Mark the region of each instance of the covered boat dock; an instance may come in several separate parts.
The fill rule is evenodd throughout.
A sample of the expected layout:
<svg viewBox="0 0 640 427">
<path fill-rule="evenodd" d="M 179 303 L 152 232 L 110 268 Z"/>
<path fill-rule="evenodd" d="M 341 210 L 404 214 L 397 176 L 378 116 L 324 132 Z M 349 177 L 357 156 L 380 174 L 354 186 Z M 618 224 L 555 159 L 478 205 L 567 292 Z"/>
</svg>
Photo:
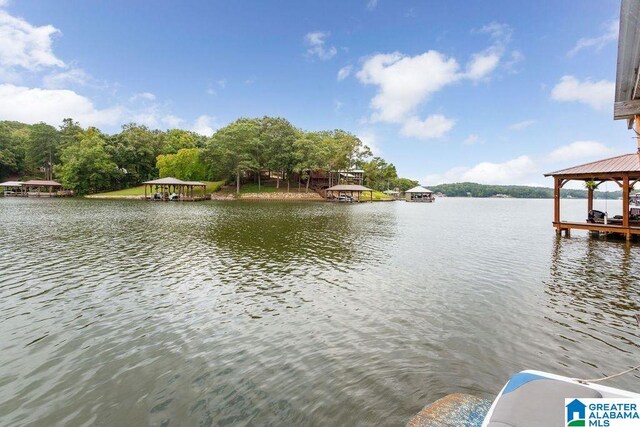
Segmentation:
<svg viewBox="0 0 640 427">
<path fill-rule="evenodd" d="M 417 186 L 413 188 L 405 191 L 405 200 L 408 202 L 425 202 L 429 203 L 435 201 L 432 191 L 421 186 Z"/>
<path fill-rule="evenodd" d="M 185 181 L 172 177 L 168 177 L 144 182 L 145 200 L 166 201 L 197 201 L 206 200 L 206 184 L 201 182 L 191 181 Z"/>
<path fill-rule="evenodd" d="M 633 235 L 640 235 L 640 217 L 636 211 L 630 207 L 630 191 L 640 179 L 640 153 L 619 156 L 545 174 L 554 178 L 554 217 L 553 224 L 559 234 L 563 231 L 568 235 L 571 229 L 578 229 L 589 230 L 594 232 L 617 233 L 625 235 L 628 239 Z M 561 202 L 560 191 L 565 184 L 572 180 L 583 181 L 587 186 L 587 218 L 585 222 L 570 222 L 562 221 L 560 215 Z M 609 181 L 615 182 L 622 189 L 622 213 L 611 218 L 598 211 L 594 211 L 593 206 L 594 191 L 603 183 Z"/>
<path fill-rule="evenodd" d="M 2 194 L 6 197 L 25 197 L 26 195 L 23 190 L 23 182 L 17 181 L 5 181 L 7 182 L 0 183 L 0 187 L 4 188 Z"/>
<path fill-rule="evenodd" d="M 68 191 L 64 191 L 62 184 L 51 180 L 30 180 L 22 183 L 22 190 L 26 195 L 28 197 L 59 197 L 72 196 L 74 192 Z"/>
<path fill-rule="evenodd" d="M 325 190 L 326 197 L 328 201 L 337 202 L 360 202 L 373 201 L 373 190 L 367 187 L 361 185 L 347 184 L 339 184 L 341 185 L 336 185 Z M 369 192 L 369 200 L 363 199 L 363 193 Z"/>
</svg>

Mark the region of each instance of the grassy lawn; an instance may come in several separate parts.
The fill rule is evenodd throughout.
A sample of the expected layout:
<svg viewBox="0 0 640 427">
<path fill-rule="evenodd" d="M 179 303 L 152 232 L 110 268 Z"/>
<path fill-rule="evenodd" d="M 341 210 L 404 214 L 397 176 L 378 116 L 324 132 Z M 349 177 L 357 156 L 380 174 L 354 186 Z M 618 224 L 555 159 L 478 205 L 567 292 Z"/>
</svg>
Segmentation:
<svg viewBox="0 0 640 427">
<path fill-rule="evenodd" d="M 144 185 L 126 189 L 96 194 L 94 195 L 98 196 L 114 197 L 125 196 L 144 196 Z M 212 182 L 210 181 L 203 181 L 203 183 L 207 184 L 206 191 L 208 193 L 217 192 L 224 183 L 223 181 Z"/>
<path fill-rule="evenodd" d="M 276 184 L 275 181 L 270 182 L 268 181 L 262 183 L 259 191 L 257 183 L 246 183 L 241 185 L 240 190 L 240 194 L 255 193 L 266 193 L 287 192 L 287 185 L 286 181 L 280 181 L 280 188 L 276 188 Z M 231 193 L 236 194 L 236 189 L 235 182 L 230 182 L 227 187 L 223 191 L 227 193 Z M 291 182 L 290 192 L 298 192 L 298 186 L 296 181 L 295 185 Z M 304 186 L 302 186 L 302 190 L 304 193 Z"/>
<path fill-rule="evenodd" d="M 392 198 L 380 191 L 373 191 L 373 200 L 376 201 L 387 200 L 391 200 Z M 367 196 L 362 196 L 365 197 Z"/>
</svg>

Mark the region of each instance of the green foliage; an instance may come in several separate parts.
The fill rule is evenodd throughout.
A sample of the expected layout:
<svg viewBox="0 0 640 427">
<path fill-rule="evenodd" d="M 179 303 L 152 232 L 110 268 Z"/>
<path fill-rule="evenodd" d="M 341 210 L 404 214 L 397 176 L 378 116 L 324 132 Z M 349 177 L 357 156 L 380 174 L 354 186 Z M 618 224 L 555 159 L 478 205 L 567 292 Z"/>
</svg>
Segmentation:
<svg viewBox="0 0 640 427">
<path fill-rule="evenodd" d="M 405 178 L 397 178 L 391 181 L 390 189 L 396 189 L 396 188 L 400 191 L 405 191 L 410 189 L 420 184 L 417 181 Z"/>
<path fill-rule="evenodd" d="M 194 132 L 187 131 L 179 129 L 172 129 L 163 134 L 161 150 L 162 154 L 176 154 L 180 149 L 187 148 L 203 148 L 206 143 L 206 137 L 199 135 Z"/>
<path fill-rule="evenodd" d="M 68 146 L 62 150 L 61 156 L 62 164 L 56 166 L 55 172 L 65 187 L 73 190 L 79 194 L 86 194 L 111 189 L 114 182 L 122 173 L 105 149 L 105 142 L 99 133 L 89 130 L 79 142 Z"/>
<path fill-rule="evenodd" d="M 161 153 L 162 139 L 163 134 L 159 131 L 151 131 L 145 126 L 141 126 L 133 123 L 123 126 L 123 131 L 110 138 L 109 151 L 113 159 L 124 174 L 120 184 L 126 187 L 157 177 L 158 173 L 156 166 L 156 158 Z"/>
<path fill-rule="evenodd" d="M 200 181 L 208 179 L 208 167 L 202 159 L 201 153 L 198 148 L 184 148 L 177 151 L 177 154 L 167 154 L 158 156 L 156 166 L 159 172 L 160 177 L 175 177 L 179 179 L 190 181 Z"/>
<path fill-rule="evenodd" d="M 396 169 L 394 165 L 388 163 L 383 159 L 379 157 L 375 157 L 367 162 L 362 162 L 361 166 L 364 171 L 365 183 L 368 187 L 377 190 L 384 190 L 394 188 L 392 185 L 398 178 Z"/>
<path fill-rule="evenodd" d="M 57 130 L 53 127 L 44 123 L 39 123 L 31 126 L 29 136 L 26 141 L 25 154 L 25 162 L 28 172 L 35 173 L 38 171 L 43 171 L 46 178 L 51 178 L 52 167 L 58 161 L 58 150 L 60 142 L 60 135 Z"/>
<path fill-rule="evenodd" d="M 210 165 L 211 169 L 216 172 L 218 177 L 227 179 L 231 176 L 235 176 L 237 184 L 237 191 L 239 191 L 240 179 L 241 174 L 250 170 L 255 170 L 258 166 L 256 159 L 256 154 L 260 149 L 261 143 L 259 137 L 260 128 L 256 120 L 241 118 L 223 128 L 218 130 L 212 137 L 207 148 L 204 153 L 204 157 Z"/>
</svg>

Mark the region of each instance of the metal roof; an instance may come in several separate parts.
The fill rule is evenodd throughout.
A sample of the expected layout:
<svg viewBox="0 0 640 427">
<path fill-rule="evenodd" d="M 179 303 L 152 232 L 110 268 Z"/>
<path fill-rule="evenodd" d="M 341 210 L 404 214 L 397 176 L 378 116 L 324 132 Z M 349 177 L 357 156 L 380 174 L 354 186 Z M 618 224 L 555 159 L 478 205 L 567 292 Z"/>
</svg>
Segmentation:
<svg viewBox="0 0 640 427">
<path fill-rule="evenodd" d="M 34 187 L 37 186 L 41 186 L 62 187 L 62 184 L 59 183 L 55 181 L 45 180 L 30 180 L 23 183 L 21 184 L 24 186 L 30 186 Z"/>
<path fill-rule="evenodd" d="M 186 186 L 187 185 L 194 186 L 205 186 L 206 188 L 206 184 L 201 182 L 193 181 L 185 181 Z"/>
<path fill-rule="evenodd" d="M 8 181 L 6 182 L 0 183 L 0 187 L 19 187 L 23 185 L 23 182 L 17 181 Z"/>
<path fill-rule="evenodd" d="M 336 185 L 327 189 L 327 191 L 373 191 L 371 189 L 361 185 L 353 185 L 339 184 L 341 185 Z"/>
<path fill-rule="evenodd" d="M 618 54 L 616 75 L 615 102 L 631 100 L 638 97 L 634 95 L 637 82 L 638 68 L 640 64 L 640 3 L 636 0 L 622 0 L 620 14 L 620 24 L 618 46 Z"/>
<path fill-rule="evenodd" d="M 433 193 L 432 191 L 428 189 L 421 186 L 417 186 L 409 190 L 405 191 L 405 193 Z"/>
<path fill-rule="evenodd" d="M 188 185 L 187 182 L 181 180 L 173 177 L 164 177 L 166 178 L 162 178 L 154 180 L 144 182 L 144 184 L 159 185 Z"/>
<path fill-rule="evenodd" d="M 589 163 L 549 173 L 544 176 L 577 175 L 584 175 L 587 177 L 593 174 L 597 174 L 623 172 L 640 172 L 640 155 L 636 153 L 637 154 L 628 154 Z"/>
</svg>

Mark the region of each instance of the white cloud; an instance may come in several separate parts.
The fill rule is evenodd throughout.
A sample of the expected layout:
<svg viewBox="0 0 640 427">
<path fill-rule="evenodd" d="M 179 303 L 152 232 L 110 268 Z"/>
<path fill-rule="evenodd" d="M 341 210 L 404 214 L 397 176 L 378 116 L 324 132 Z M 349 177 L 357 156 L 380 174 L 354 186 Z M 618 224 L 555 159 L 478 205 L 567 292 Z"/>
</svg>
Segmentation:
<svg viewBox="0 0 640 427">
<path fill-rule="evenodd" d="M 378 1 L 379 0 L 368 0 L 367 5 L 368 6 L 366 6 L 368 10 L 373 10 L 377 7 Z"/>
<path fill-rule="evenodd" d="M 379 156 L 383 153 L 379 146 L 379 139 L 375 132 L 371 129 L 365 129 L 357 134 L 358 138 L 362 141 L 363 144 L 369 147 L 374 156 Z"/>
<path fill-rule="evenodd" d="M 0 0 L 0 7 L 5 7 L 9 5 L 9 0 Z"/>
<path fill-rule="evenodd" d="M 424 120 L 418 118 L 417 109 L 429 100 L 433 95 L 447 86 L 463 80 L 481 81 L 488 78 L 498 67 L 505 52 L 506 47 L 511 38 L 512 30 L 508 25 L 494 22 L 473 32 L 489 35 L 492 43 L 488 48 L 471 56 L 462 72 L 456 59 L 433 50 L 414 56 L 405 55 L 399 52 L 376 54 L 366 59 L 356 76 L 362 84 L 377 86 L 377 92 L 370 102 L 370 107 L 373 111 L 370 117 L 370 121 L 402 124 L 401 133 L 406 136 L 413 136 L 424 139 L 440 137 L 453 128 L 454 122 L 441 115 L 433 115 Z M 338 74 L 338 79 L 347 76 L 349 72 L 341 70 Z"/>
<path fill-rule="evenodd" d="M 204 115 L 200 115 L 195 121 L 191 128 L 192 131 L 205 136 L 211 136 L 219 126 L 215 122 L 215 117 Z"/>
<path fill-rule="evenodd" d="M 526 121 L 517 122 L 510 125 L 509 128 L 511 130 L 516 130 L 516 131 L 525 129 L 531 126 L 537 122 L 534 120 L 524 120 Z"/>
<path fill-rule="evenodd" d="M 619 24 L 618 20 L 612 20 L 604 25 L 604 32 L 598 36 L 590 38 L 580 38 L 575 45 L 567 54 L 568 56 L 572 56 L 584 49 L 592 48 L 598 51 L 608 44 L 617 40 L 619 31 Z"/>
<path fill-rule="evenodd" d="M 594 82 L 590 80 L 581 81 L 573 76 L 565 75 L 561 79 L 554 87 L 551 94 L 552 99 L 563 102 L 568 102 L 572 101 L 584 103 L 594 109 L 599 110 L 612 106 L 614 95 L 615 83 L 605 80 Z"/>
<path fill-rule="evenodd" d="M 378 86 L 378 92 L 369 105 L 375 110 L 371 120 L 395 123 L 402 123 L 408 115 L 413 114 L 415 109 L 422 103 L 429 99 L 431 95 L 459 79 L 458 64 L 455 59 L 447 57 L 436 51 L 431 51 L 412 57 L 403 55 L 398 52 L 387 54 L 376 54 L 365 61 L 357 76 L 361 83 L 374 85 Z"/>
<path fill-rule="evenodd" d="M 462 142 L 466 145 L 469 145 L 480 144 L 484 142 L 479 136 L 480 135 L 475 134 L 471 133 L 473 134 L 469 134 L 468 137 Z"/>
<path fill-rule="evenodd" d="M 130 97 L 129 100 L 131 102 L 135 102 L 140 100 L 147 101 L 155 101 L 156 97 L 155 94 L 148 92 L 140 92 L 142 93 L 137 93 Z"/>
<path fill-rule="evenodd" d="M 501 56 L 496 52 L 485 52 L 485 53 L 473 55 L 471 60 L 468 63 L 466 67 L 466 77 L 472 80 L 479 80 L 484 78 L 494 71 L 500 62 Z"/>
<path fill-rule="evenodd" d="M 166 124 L 169 128 L 178 128 L 184 123 L 183 119 L 174 115 L 169 114 L 165 116 L 161 119 L 162 123 Z"/>
<path fill-rule="evenodd" d="M 405 122 L 400 131 L 403 136 L 419 138 L 420 139 L 429 139 L 440 138 L 452 129 L 455 123 L 455 121 L 448 118 L 441 114 L 429 115 L 424 121 L 415 116 L 409 117 Z"/>
<path fill-rule="evenodd" d="M 45 88 L 54 89 L 65 88 L 71 85 L 87 86 L 92 81 L 92 77 L 82 69 L 78 68 L 71 68 L 64 71 L 52 73 L 43 78 L 43 84 Z"/>
<path fill-rule="evenodd" d="M 218 86 L 222 88 L 225 88 L 227 83 L 226 79 L 221 79 L 217 81 Z"/>
<path fill-rule="evenodd" d="M 309 47 L 307 50 L 307 56 L 312 57 L 316 57 L 322 60 L 328 60 L 337 54 L 337 50 L 335 46 L 331 46 L 327 47 L 325 46 L 326 40 L 325 40 L 330 34 L 329 32 L 317 31 L 315 32 L 310 32 L 305 35 L 305 42 Z"/>
<path fill-rule="evenodd" d="M 52 125 L 59 125 L 64 118 L 71 117 L 86 126 L 117 125 L 123 116 L 124 109 L 118 106 L 101 110 L 96 108 L 91 100 L 70 90 L 59 90 L 31 88 L 9 84 L 0 84 L 0 116 L 5 120 L 13 120 L 28 123 L 35 123 L 43 121 Z"/>
<path fill-rule="evenodd" d="M 336 112 L 340 112 L 342 108 L 343 104 L 340 100 L 334 100 L 334 111 Z"/>
<path fill-rule="evenodd" d="M 428 185 L 435 185 L 444 183 L 463 182 L 474 182 L 484 184 L 519 184 L 524 185 L 529 184 L 539 178 L 540 172 L 538 166 L 529 156 L 523 155 L 516 158 L 501 163 L 483 162 L 471 167 L 456 167 L 449 170 L 442 174 L 429 175 L 422 180 Z"/>
<path fill-rule="evenodd" d="M 341 81 L 345 79 L 351 74 L 353 67 L 352 65 L 348 65 L 343 67 L 338 71 L 337 78 L 338 81 Z"/>
<path fill-rule="evenodd" d="M 559 162 L 576 160 L 595 159 L 614 155 L 614 151 L 600 142 L 584 140 L 586 141 L 576 141 L 570 144 L 559 147 L 551 152 L 546 159 L 549 162 Z"/>
<path fill-rule="evenodd" d="M 50 25 L 38 27 L 32 25 L 23 19 L 9 15 L 6 11 L 0 10 L 0 69 L 9 70 L 19 67 L 31 71 L 35 71 L 45 67 L 64 67 L 64 62 L 55 56 L 51 48 L 53 36 L 59 33 L 58 29 Z"/>
</svg>

